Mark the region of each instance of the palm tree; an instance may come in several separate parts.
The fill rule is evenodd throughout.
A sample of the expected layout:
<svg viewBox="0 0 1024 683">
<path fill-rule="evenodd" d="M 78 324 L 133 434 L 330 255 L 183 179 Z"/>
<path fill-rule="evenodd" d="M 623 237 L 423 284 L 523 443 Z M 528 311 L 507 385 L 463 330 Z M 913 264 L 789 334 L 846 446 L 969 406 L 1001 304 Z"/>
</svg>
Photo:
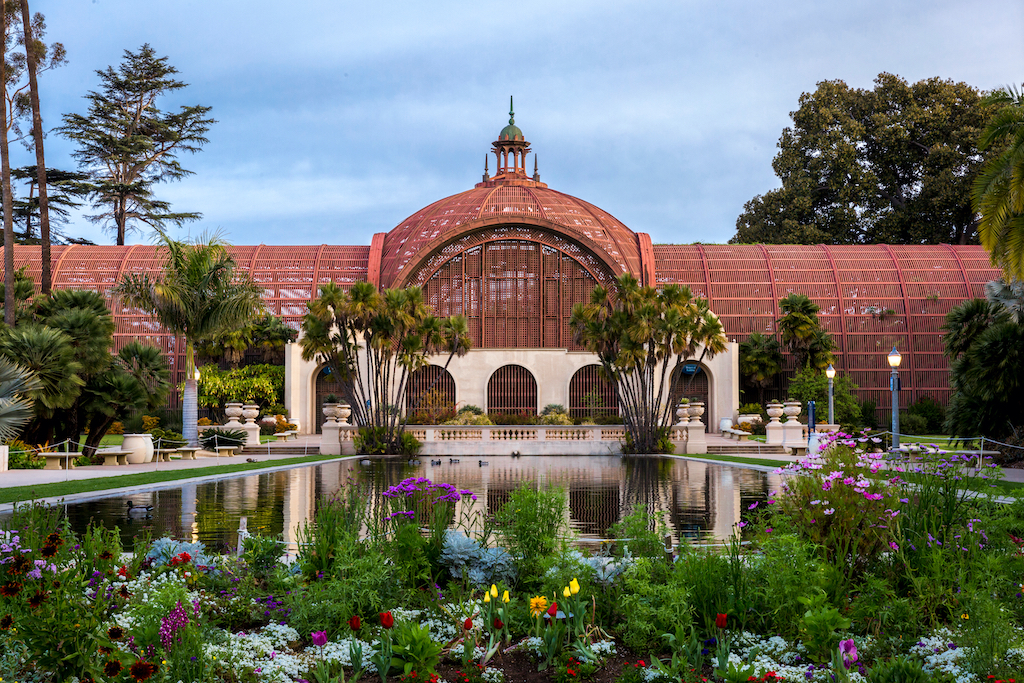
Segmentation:
<svg viewBox="0 0 1024 683">
<path fill-rule="evenodd" d="M 0 441 L 5 443 L 16 437 L 33 416 L 33 401 L 30 393 L 37 388 L 38 382 L 33 372 L 0 356 Z"/>
<path fill-rule="evenodd" d="M 153 277 L 145 273 L 125 275 L 113 290 L 125 306 L 137 308 L 151 315 L 170 332 L 185 340 L 185 389 L 183 399 L 183 436 L 192 445 L 198 445 L 197 414 L 197 381 L 195 377 L 195 343 L 227 331 L 243 327 L 255 319 L 263 310 L 260 287 L 237 271 L 235 262 L 226 250 L 226 243 L 216 234 L 205 235 L 192 242 L 179 242 L 160 232 L 167 256 L 162 276 Z"/>
<path fill-rule="evenodd" d="M 661 290 L 639 284 L 635 277 L 627 273 L 616 279 L 614 297 L 608 288 L 600 286 L 593 289 L 589 305 L 577 304 L 572 309 L 570 324 L 575 340 L 589 351 L 598 355 L 605 374 L 616 386 L 627 436 L 627 447 L 638 453 L 659 452 L 662 437 L 671 422 L 672 405 L 681 366 L 703 348 L 701 357 L 712 358 L 726 348 L 726 341 L 719 319 L 708 310 L 706 302 L 693 298 L 688 288 L 670 284 Z"/>
<path fill-rule="evenodd" d="M 985 293 L 987 301 L 1003 310 L 1013 321 L 1019 324 L 1024 323 L 1024 280 L 1013 279 L 1008 282 L 1001 279 L 987 282 L 985 286 Z"/>
<path fill-rule="evenodd" d="M 955 307 L 946 315 L 942 338 L 945 355 L 952 360 L 959 359 L 983 332 L 993 326 L 1008 321 L 1008 315 L 999 305 L 980 299 L 973 299 L 964 302 Z"/>
<path fill-rule="evenodd" d="M 1011 86 L 1005 89 L 996 90 L 986 98 L 985 103 L 1000 107 L 977 141 L 979 149 L 984 151 L 990 147 L 1002 147 L 1002 151 L 987 162 L 975 180 L 972 189 L 972 201 L 975 212 L 980 213 L 979 232 L 980 241 L 990 252 L 993 263 L 1002 267 L 1010 278 L 1024 279 L 1024 92 Z"/>
<path fill-rule="evenodd" d="M 778 328 L 781 334 L 782 344 L 796 356 L 800 368 L 804 367 L 808 359 L 808 352 L 816 340 L 816 333 L 820 329 L 817 316 L 820 307 L 806 295 L 794 293 L 780 300 L 779 307 L 782 317 L 778 322 Z"/>
<path fill-rule="evenodd" d="M 778 341 L 772 337 L 755 331 L 744 341 L 739 346 L 739 372 L 749 383 L 758 388 L 758 402 L 764 405 L 764 389 L 772 384 L 782 369 L 782 357 Z"/>
</svg>

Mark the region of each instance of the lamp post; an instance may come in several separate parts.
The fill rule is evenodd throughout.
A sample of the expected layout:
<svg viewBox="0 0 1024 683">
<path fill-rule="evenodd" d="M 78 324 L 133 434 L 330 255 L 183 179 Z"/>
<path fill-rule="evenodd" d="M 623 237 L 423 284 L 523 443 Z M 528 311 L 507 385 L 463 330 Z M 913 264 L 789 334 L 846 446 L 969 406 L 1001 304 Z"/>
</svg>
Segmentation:
<svg viewBox="0 0 1024 683">
<path fill-rule="evenodd" d="M 830 425 L 834 424 L 834 378 L 836 374 L 836 371 L 831 362 L 825 370 L 826 377 L 828 378 L 828 421 Z"/>
<path fill-rule="evenodd" d="M 900 383 L 898 370 L 901 360 L 901 355 L 894 345 L 892 350 L 887 357 L 891 370 L 890 382 L 892 395 L 892 448 L 895 449 L 899 447 L 899 404 L 898 393 L 900 389 Z"/>
</svg>

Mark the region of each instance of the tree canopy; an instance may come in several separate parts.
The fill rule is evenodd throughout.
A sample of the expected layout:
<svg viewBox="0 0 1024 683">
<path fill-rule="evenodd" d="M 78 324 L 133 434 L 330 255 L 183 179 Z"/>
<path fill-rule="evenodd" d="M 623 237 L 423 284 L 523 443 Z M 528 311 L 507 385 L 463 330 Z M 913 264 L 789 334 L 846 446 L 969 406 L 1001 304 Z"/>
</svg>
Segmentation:
<svg viewBox="0 0 1024 683">
<path fill-rule="evenodd" d="M 744 205 L 732 243 L 819 243 L 838 244 L 893 243 L 897 244 L 976 243 L 978 222 L 970 201 L 970 189 L 984 159 L 976 140 L 993 113 L 977 89 L 969 85 L 932 77 L 912 84 L 893 74 L 881 73 L 872 90 L 853 88 L 841 80 L 821 81 L 814 92 L 801 95 L 798 109 L 790 114 L 794 125 L 783 129 L 773 167 L 783 186 L 753 198 Z"/>
<path fill-rule="evenodd" d="M 197 105 L 181 107 L 177 112 L 165 112 L 158 108 L 158 100 L 164 95 L 185 88 L 186 84 L 174 77 L 178 71 L 146 43 L 137 52 L 125 51 L 123 60 L 116 70 L 112 67 L 97 72 L 101 81 L 101 90 L 88 93 L 89 107 L 88 114 L 65 114 L 60 134 L 79 144 L 74 156 L 93 179 L 92 192 L 93 206 L 101 212 L 88 217 L 93 221 L 103 223 L 115 232 L 117 244 L 124 245 L 126 231 L 140 229 L 139 224 L 157 228 L 199 219 L 201 214 L 172 212 L 169 203 L 154 197 L 153 186 L 157 183 L 180 179 L 192 173 L 181 165 L 177 157 L 184 152 L 197 153 L 207 141 L 206 134 L 215 120 L 207 117 L 211 107 Z"/>
</svg>

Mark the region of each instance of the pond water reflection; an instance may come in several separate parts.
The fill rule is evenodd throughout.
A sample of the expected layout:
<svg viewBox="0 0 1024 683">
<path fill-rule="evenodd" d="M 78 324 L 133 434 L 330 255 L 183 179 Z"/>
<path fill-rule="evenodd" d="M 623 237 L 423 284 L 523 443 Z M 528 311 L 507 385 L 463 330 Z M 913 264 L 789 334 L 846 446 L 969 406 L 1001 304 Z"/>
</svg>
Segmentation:
<svg viewBox="0 0 1024 683">
<path fill-rule="evenodd" d="M 353 460 L 226 479 L 88 501 L 65 506 L 73 528 L 80 533 L 91 520 L 120 529 L 125 549 L 131 549 L 134 538 L 142 533 L 200 541 L 217 550 L 235 546 L 240 517 L 247 517 L 250 532 L 282 536 L 294 553 L 298 529 L 312 518 L 319 498 L 339 490 L 350 478 L 371 487 L 371 505 L 379 504 L 381 491 L 409 476 L 421 476 L 474 491 L 487 512 L 497 511 L 515 488 L 525 481 L 540 487 L 559 486 L 568 492 L 567 516 L 570 525 L 582 539 L 605 539 L 610 526 L 635 509 L 644 508 L 671 531 L 674 537 L 705 541 L 728 538 L 753 501 L 765 500 L 767 491 L 778 486 L 778 476 L 748 469 L 659 457 L 602 456 L 550 456 L 524 457 L 490 456 L 488 465 L 480 466 L 477 459 L 462 458 L 462 463 L 427 464 L 411 465 L 403 461 L 376 461 L 367 467 Z M 126 501 L 131 499 L 135 505 L 153 505 L 152 517 L 141 519 L 126 515 Z"/>
</svg>

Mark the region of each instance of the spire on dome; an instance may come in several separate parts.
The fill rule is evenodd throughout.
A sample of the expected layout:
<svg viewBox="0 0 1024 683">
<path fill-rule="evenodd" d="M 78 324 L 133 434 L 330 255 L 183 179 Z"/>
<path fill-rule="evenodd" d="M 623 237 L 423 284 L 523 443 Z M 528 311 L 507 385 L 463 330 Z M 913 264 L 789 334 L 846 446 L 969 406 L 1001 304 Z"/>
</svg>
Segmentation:
<svg viewBox="0 0 1024 683">
<path fill-rule="evenodd" d="M 493 152 L 497 158 L 495 179 L 502 178 L 520 178 L 524 180 L 530 179 L 526 176 L 525 158 L 526 154 L 531 151 L 522 131 L 514 124 L 514 99 L 510 96 L 509 124 L 502 129 L 497 140 L 493 144 Z"/>
<path fill-rule="evenodd" d="M 510 114 L 509 124 L 514 126 L 514 115 L 513 96 L 510 95 L 510 110 L 509 114 Z"/>
</svg>

